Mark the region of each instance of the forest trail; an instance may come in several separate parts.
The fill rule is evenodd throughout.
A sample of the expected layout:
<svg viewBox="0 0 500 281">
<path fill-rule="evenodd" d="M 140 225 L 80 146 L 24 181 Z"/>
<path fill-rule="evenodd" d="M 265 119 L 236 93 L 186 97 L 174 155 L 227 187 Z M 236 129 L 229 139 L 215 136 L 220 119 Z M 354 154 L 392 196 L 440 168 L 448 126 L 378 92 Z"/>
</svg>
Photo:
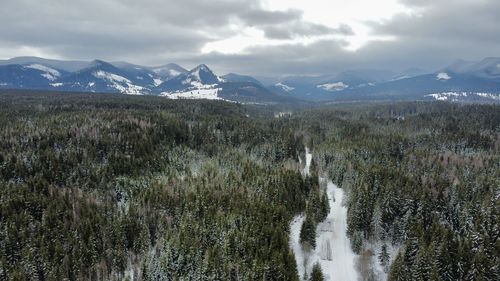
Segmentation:
<svg viewBox="0 0 500 281">
<path fill-rule="evenodd" d="M 300 279 L 304 281 L 304 276 L 308 275 L 316 262 L 320 263 L 325 279 L 326 280 L 337 280 L 354 281 L 358 279 L 358 274 L 355 268 L 355 263 L 356 257 L 351 248 L 349 239 L 346 234 L 347 226 L 347 208 L 342 203 L 344 196 L 344 191 L 336 186 L 328 180 L 326 193 L 327 192 L 330 210 L 326 219 L 317 225 L 316 234 L 317 247 L 311 252 L 304 251 L 300 242 L 300 233 L 301 227 L 305 218 L 303 213 L 294 217 L 290 225 L 290 247 L 293 251 L 297 264 L 297 268 Z M 311 152 L 306 147 L 306 160 L 305 167 L 302 173 L 304 176 L 309 175 L 309 171 L 312 158 Z M 320 181 L 326 180 L 321 178 Z"/>
<path fill-rule="evenodd" d="M 312 268 L 313 264 L 319 261 L 325 278 L 325 280 L 338 280 L 353 281 L 358 280 L 358 274 L 355 268 L 356 256 L 352 250 L 349 239 L 346 234 L 347 228 L 347 208 L 341 204 L 344 197 L 344 191 L 329 181 L 327 184 L 327 190 L 330 208 L 330 211 L 326 219 L 317 225 L 317 244 L 316 248 L 310 257 L 307 269 Z"/>
</svg>

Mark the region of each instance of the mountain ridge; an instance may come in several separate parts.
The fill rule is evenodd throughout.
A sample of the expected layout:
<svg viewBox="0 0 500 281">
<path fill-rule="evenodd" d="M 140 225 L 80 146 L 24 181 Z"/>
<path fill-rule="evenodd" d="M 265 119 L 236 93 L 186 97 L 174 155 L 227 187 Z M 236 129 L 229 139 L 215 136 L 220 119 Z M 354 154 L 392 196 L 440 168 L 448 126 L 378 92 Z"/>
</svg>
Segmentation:
<svg viewBox="0 0 500 281">
<path fill-rule="evenodd" d="M 32 89 L 77 92 L 119 93 L 133 95 L 159 95 L 167 98 L 200 99 L 218 99 L 239 102 L 272 103 L 279 102 L 298 102 L 293 98 L 282 98 L 262 86 L 257 80 L 249 81 L 227 81 L 222 77 L 217 75 L 205 64 L 201 64 L 188 71 L 179 65 L 172 63 L 156 67 L 146 67 L 125 62 L 118 62 L 112 63 L 97 59 L 90 62 L 79 62 L 78 69 L 71 71 L 65 71 L 51 67 L 58 62 L 34 57 L 23 57 L 18 59 L 7 60 L 0 63 L 0 88 L 13 89 Z M 18 64 L 8 64 L 12 62 L 21 62 L 29 64 L 30 59 L 35 62 L 31 63 L 36 66 L 31 68 Z M 52 75 L 57 73 L 57 77 Z"/>
<path fill-rule="evenodd" d="M 460 101 L 476 100 L 497 102 L 500 98 L 500 57 L 489 57 L 476 61 L 458 60 L 433 72 L 426 72 L 417 68 L 409 68 L 400 72 L 376 69 L 357 69 L 344 71 L 334 75 L 329 74 L 313 76 L 291 76 L 279 78 L 258 78 L 232 73 L 221 76 L 216 75 L 206 64 L 200 64 L 189 71 L 177 64 L 171 63 L 154 67 L 142 66 L 125 62 L 108 62 L 97 59 L 90 62 L 76 61 L 62 61 L 32 57 L 20 57 L 0 61 L 0 88 L 25 89 L 35 89 L 63 91 L 114 92 L 137 95 L 158 95 L 170 98 L 209 99 L 228 99 L 234 101 L 249 100 L 267 102 L 279 100 L 329 101 L 364 100 L 407 100 L 446 99 Z M 72 72 L 65 69 L 77 69 Z"/>
</svg>

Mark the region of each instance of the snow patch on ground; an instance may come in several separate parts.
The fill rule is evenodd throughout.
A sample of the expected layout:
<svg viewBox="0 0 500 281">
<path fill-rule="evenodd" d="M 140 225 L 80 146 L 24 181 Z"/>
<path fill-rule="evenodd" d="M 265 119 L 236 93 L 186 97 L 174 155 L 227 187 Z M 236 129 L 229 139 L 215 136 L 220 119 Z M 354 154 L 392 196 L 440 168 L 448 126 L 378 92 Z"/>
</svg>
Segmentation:
<svg viewBox="0 0 500 281">
<path fill-rule="evenodd" d="M 396 257 L 398 252 L 401 247 L 400 245 L 394 245 L 389 241 L 365 241 L 361 252 L 361 256 L 359 257 L 357 266 L 358 268 L 358 272 L 362 272 L 364 279 L 378 280 L 380 281 L 387 280 L 388 276 L 388 271 L 392 263 Z M 378 257 L 381 252 L 382 247 L 385 244 L 387 248 L 386 248 L 389 258 L 388 267 L 384 269 L 380 262 Z"/>
<path fill-rule="evenodd" d="M 500 93 L 497 94 L 493 93 L 470 92 L 440 92 L 442 93 L 437 93 L 426 95 L 424 96 L 426 97 L 430 97 L 434 99 L 434 100 L 445 101 L 449 101 L 456 102 L 461 101 L 467 98 L 471 98 L 475 96 L 481 98 L 488 99 L 496 101 L 500 101 Z"/>
<path fill-rule="evenodd" d="M 167 73 L 169 77 L 174 77 L 179 75 L 182 74 L 182 73 L 174 69 L 170 69 L 169 67 L 158 67 L 160 68 L 156 68 L 152 69 L 153 72 L 159 75 L 166 72 Z"/>
<path fill-rule="evenodd" d="M 334 83 L 327 83 L 319 85 L 316 87 L 327 91 L 341 91 L 349 87 L 349 85 L 345 84 L 342 82 L 338 82 Z"/>
<path fill-rule="evenodd" d="M 154 84 L 156 87 L 163 83 L 164 82 L 160 79 L 155 78 L 154 80 L 153 78 Z"/>
<path fill-rule="evenodd" d="M 111 82 L 111 87 L 116 89 L 120 92 L 125 94 L 136 95 L 142 95 L 147 90 L 143 87 L 135 85 L 128 79 L 122 76 L 100 70 L 93 73 L 96 78 L 102 79 L 106 81 Z"/>
<path fill-rule="evenodd" d="M 52 68 L 39 64 L 31 64 L 24 67 L 34 69 L 44 72 L 44 73 L 40 75 L 51 81 L 53 81 L 60 77 L 61 75 L 62 74 L 58 71 Z"/>
<path fill-rule="evenodd" d="M 201 89 L 197 89 L 180 92 L 164 92 L 159 95 L 162 96 L 166 97 L 170 99 L 199 99 L 218 100 L 222 100 L 222 98 L 218 97 L 218 92 L 222 89 L 218 88 L 207 88 L 209 89 L 199 88 Z"/>
<path fill-rule="evenodd" d="M 436 77 L 437 80 L 446 81 L 446 80 L 450 80 L 451 78 L 447 73 L 443 72 L 439 73 L 438 73 Z"/>
<path fill-rule="evenodd" d="M 280 82 L 280 83 L 275 84 L 275 86 L 279 87 L 283 90 L 287 92 L 293 91 L 296 88 L 287 85 Z"/>
<path fill-rule="evenodd" d="M 292 112 L 288 112 L 290 111 L 286 112 L 281 112 L 275 113 L 274 117 L 276 118 L 287 117 L 292 116 Z M 299 160 L 300 162 L 300 157 Z"/>
<path fill-rule="evenodd" d="M 94 72 L 93 75 L 97 78 L 98 78 L 114 82 L 129 83 L 131 83 L 131 81 L 124 77 L 111 73 L 99 70 L 99 71 Z"/>
<path fill-rule="evenodd" d="M 298 274 L 301 281 L 305 275 L 305 271 L 307 264 L 304 251 L 300 242 L 300 232 L 305 218 L 304 214 L 299 214 L 294 217 L 290 225 L 290 233 L 289 246 L 292 250 L 294 254 L 297 265 Z M 302 171 L 303 176 L 309 175 L 310 171 L 310 167 L 312 159 L 312 155 L 306 146 L 306 161 L 304 169 Z M 299 157 L 299 163 L 301 160 Z"/>
<path fill-rule="evenodd" d="M 297 269 L 299 276 L 302 281 L 303 275 L 304 277 L 306 263 L 305 262 L 304 252 L 301 245 L 300 240 L 300 234 L 301 228 L 305 218 L 304 214 L 301 214 L 294 217 L 290 225 L 290 234 L 289 245 L 292 250 L 294 254 L 297 265 Z"/>
<path fill-rule="evenodd" d="M 305 167 L 303 171 L 303 175 L 306 176 L 310 175 L 310 169 L 312 158 L 312 154 L 307 146 L 305 149 L 306 160 Z"/>
<path fill-rule="evenodd" d="M 500 101 L 500 94 L 486 93 L 474 93 L 478 96 L 485 98 L 496 100 Z"/>
<path fill-rule="evenodd" d="M 170 69 L 168 72 L 171 77 L 173 77 L 177 76 L 181 74 L 182 73 L 173 69 Z"/>
<path fill-rule="evenodd" d="M 401 75 L 403 76 L 398 76 L 390 80 L 392 81 L 396 81 L 404 79 L 411 78 L 411 76 L 407 75 Z"/>
</svg>

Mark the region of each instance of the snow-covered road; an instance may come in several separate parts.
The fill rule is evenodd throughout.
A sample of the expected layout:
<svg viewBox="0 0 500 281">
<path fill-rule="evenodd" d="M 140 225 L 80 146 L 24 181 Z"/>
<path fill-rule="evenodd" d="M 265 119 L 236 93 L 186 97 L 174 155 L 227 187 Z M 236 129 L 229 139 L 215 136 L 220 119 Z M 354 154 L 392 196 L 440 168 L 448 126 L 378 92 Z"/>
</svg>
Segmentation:
<svg viewBox="0 0 500 281">
<path fill-rule="evenodd" d="M 314 251 L 308 260 L 308 264 L 307 268 L 309 272 L 315 262 L 319 262 L 326 280 L 334 280 L 353 281 L 358 280 L 358 274 L 355 268 L 356 260 L 356 256 L 351 248 L 349 239 L 346 234 L 347 226 L 347 208 L 341 204 L 344 197 L 344 191 L 330 181 L 326 184 L 330 207 L 330 211 L 326 219 L 317 225 L 317 245 Z"/>
<path fill-rule="evenodd" d="M 347 226 L 347 208 L 341 204 L 344 197 L 344 191 L 336 186 L 330 181 L 328 181 L 326 191 L 329 199 L 330 211 L 325 221 L 318 224 L 316 231 L 316 235 L 317 246 L 313 251 L 309 252 L 304 251 L 300 242 L 300 231 L 304 218 L 303 214 L 298 215 L 293 218 L 290 227 L 290 247 L 293 251 L 297 264 L 297 269 L 301 280 L 310 273 L 312 267 L 316 262 L 320 263 L 325 279 L 326 280 L 331 280 L 354 281 L 359 279 L 358 274 L 355 268 L 356 256 L 351 249 L 349 239 L 346 234 Z M 306 161 L 303 175 L 308 175 L 312 157 L 310 152 L 306 147 Z"/>
</svg>

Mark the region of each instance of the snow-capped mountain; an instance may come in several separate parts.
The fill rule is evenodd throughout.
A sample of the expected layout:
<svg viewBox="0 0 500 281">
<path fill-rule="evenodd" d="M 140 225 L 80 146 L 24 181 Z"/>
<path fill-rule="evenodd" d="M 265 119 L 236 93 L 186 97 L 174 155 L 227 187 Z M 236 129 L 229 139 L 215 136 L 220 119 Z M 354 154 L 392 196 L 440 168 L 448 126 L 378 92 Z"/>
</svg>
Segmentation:
<svg viewBox="0 0 500 281">
<path fill-rule="evenodd" d="M 456 62 L 442 70 L 444 72 L 449 72 L 457 74 L 465 74 L 484 78 L 495 79 L 500 79 L 500 58 L 489 57 L 482 60 L 478 62 L 469 62 L 461 60 Z"/>
<path fill-rule="evenodd" d="M 395 72 L 383 70 L 354 70 L 350 71 L 346 71 L 336 75 L 310 76 L 305 76 L 287 77 L 270 86 L 271 89 L 284 95 L 293 96 L 299 98 L 310 100 L 321 100 L 335 93 L 350 89 L 360 88 L 372 86 L 377 83 L 390 80 L 395 74 Z"/>
<path fill-rule="evenodd" d="M 50 84 L 61 78 L 63 76 L 67 74 L 65 71 L 36 63 L 30 63 L 22 65 L 17 64 L 7 65 L 0 65 L 0 88 L 8 88 L 45 89 L 51 88 Z"/>
<path fill-rule="evenodd" d="M 283 79 L 278 83 L 269 86 L 272 90 L 281 94 L 308 100 L 319 101 L 380 100 L 414 100 L 431 99 L 461 101 L 483 101 L 498 102 L 500 94 L 500 58 L 487 58 L 481 61 L 475 62 L 458 61 L 448 66 L 431 73 L 425 73 L 420 69 L 409 69 L 396 74 L 390 71 L 370 70 L 360 70 L 343 72 L 338 75 L 309 77 L 291 77 Z"/>
<path fill-rule="evenodd" d="M 128 72 L 109 63 L 99 60 L 93 60 L 87 67 L 62 78 L 51 85 L 59 90 L 72 91 L 106 92 L 117 92 L 127 94 L 139 95 L 148 94 L 152 92 L 149 87 L 152 83 L 152 81 L 145 81 L 143 77 L 139 76 L 135 73 Z"/>
<path fill-rule="evenodd" d="M 189 71 L 190 72 L 183 73 L 171 79 L 164 82 L 158 87 L 161 92 L 174 92 L 190 90 L 197 89 L 203 89 L 216 87 L 220 83 L 224 81 L 212 72 L 206 65 L 202 64 Z"/>
<path fill-rule="evenodd" d="M 296 76 L 258 80 L 265 81 L 266 87 L 253 77 L 231 73 L 224 76 L 218 76 L 206 65 L 202 64 L 189 71 L 175 64 L 169 64 L 158 67 L 150 67 L 121 62 L 109 63 L 99 60 L 84 64 L 80 61 L 69 62 L 26 57 L 0 61 L 0 89 L 31 89 L 78 92 L 99 92 L 141 95 L 158 95 L 174 99 L 221 99 L 240 102 L 273 103 L 280 102 L 291 102 L 300 99 L 308 101 L 399 100 L 416 100 L 429 99 L 459 101 L 500 102 L 500 58 L 488 58 L 475 62 L 458 61 L 431 73 L 422 74 L 421 69 L 410 69 L 398 73 L 382 70 L 362 70 L 346 71 L 336 75 L 306 76 Z M 80 67 L 76 70 L 67 71 L 76 67 Z"/>
<path fill-rule="evenodd" d="M 16 59 L 27 63 L 22 65 L 18 64 L 0 65 L 0 88 L 9 89 L 37 89 L 61 91 L 78 92 L 118 93 L 136 95 L 158 95 L 174 99 L 215 99 L 241 102 L 272 103 L 279 102 L 289 102 L 293 99 L 283 98 L 271 92 L 251 77 L 233 74 L 227 75 L 227 80 L 218 76 L 207 66 L 202 64 L 189 71 L 175 64 L 169 64 L 159 67 L 148 67 L 122 62 L 109 63 L 101 60 L 97 60 L 87 63 L 78 70 L 69 72 L 50 66 L 55 64 L 66 65 L 62 62 L 35 58 L 33 63 L 26 62 L 29 58 Z"/>
<path fill-rule="evenodd" d="M 224 100 L 241 102 L 264 103 L 291 102 L 291 99 L 278 96 L 264 87 L 255 79 L 247 76 L 231 74 L 226 77 L 219 77 L 206 65 L 202 64 L 187 72 L 183 73 L 161 84 L 157 89 L 162 96 L 173 99 L 203 99 Z"/>
<path fill-rule="evenodd" d="M 212 72 L 208 66 L 202 64 L 187 72 L 181 74 L 171 79 L 166 81 L 158 86 L 158 90 L 161 92 L 160 95 L 171 98 L 191 98 L 218 99 L 218 93 L 221 89 L 220 84 L 224 81 Z"/>
<path fill-rule="evenodd" d="M 17 65 L 38 64 L 43 65 L 52 68 L 69 72 L 73 72 L 83 68 L 88 65 L 88 61 L 77 61 L 61 60 L 47 59 L 38 57 L 26 56 L 21 57 L 17 57 L 6 60 L 0 60 L 0 66 L 5 65 Z"/>
</svg>

